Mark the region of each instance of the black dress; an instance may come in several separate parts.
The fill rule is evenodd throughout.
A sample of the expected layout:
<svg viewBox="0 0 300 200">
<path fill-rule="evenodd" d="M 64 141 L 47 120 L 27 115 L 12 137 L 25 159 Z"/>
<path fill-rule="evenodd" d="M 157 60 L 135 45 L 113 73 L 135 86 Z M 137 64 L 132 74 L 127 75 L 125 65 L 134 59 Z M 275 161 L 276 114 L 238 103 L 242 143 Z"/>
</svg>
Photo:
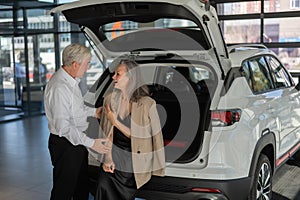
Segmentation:
<svg viewBox="0 0 300 200">
<path fill-rule="evenodd" d="M 120 130 L 114 127 L 113 135 L 114 133 L 113 141 L 112 156 L 115 166 L 114 173 L 107 173 L 103 171 L 102 166 L 101 168 L 95 200 L 130 200 L 134 199 L 134 195 L 136 191 L 136 184 L 133 172 L 131 152 L 131 143 L 130 138 L 126 137 Z M 119 116 L 118 118 L 119 121 L 128 127 L 130 127 L 130 115 L 122 120 Z"/>
</svg>

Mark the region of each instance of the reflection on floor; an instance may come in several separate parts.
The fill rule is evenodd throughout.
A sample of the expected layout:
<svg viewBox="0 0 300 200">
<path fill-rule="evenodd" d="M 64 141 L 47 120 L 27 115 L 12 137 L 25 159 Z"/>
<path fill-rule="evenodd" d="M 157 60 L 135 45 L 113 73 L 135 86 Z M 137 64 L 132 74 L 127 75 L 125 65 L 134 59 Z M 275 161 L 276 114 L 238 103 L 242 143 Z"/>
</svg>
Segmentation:
<svg viewBox="0 0 300 200">
<path fill-rule="evenodd" d="M 0 123 L 3 122 L 5 122 L 17 119 L 21 119 L 22 115 L 24 114 L 21 109 L 16 108 L 0 107 Z"/>
<path fill-rule="evenodd" d="M 291 160 L 286 164 L 284 165 L 278 170 L 276 175 L 273 180 L 273 189 L 274 193 L 273 196 L 273 200 L 300 200 L 300 161 Z"/>
<path fill-rule="evenodd" d="M 47 126 L 47 121 L 44 115 L 23 119 L 0 124 L 0 199 L 15 200 L 45 200 L 49 199 L 52 181 L 52 170 L 47 145 L 49 132 Z M 290 165 L 284 165 L 278 172 L 278 176 L 274 177 L 274 199 L 279 200 L 300 199 L 300 167 L 292 164 Z"/>
</svg>

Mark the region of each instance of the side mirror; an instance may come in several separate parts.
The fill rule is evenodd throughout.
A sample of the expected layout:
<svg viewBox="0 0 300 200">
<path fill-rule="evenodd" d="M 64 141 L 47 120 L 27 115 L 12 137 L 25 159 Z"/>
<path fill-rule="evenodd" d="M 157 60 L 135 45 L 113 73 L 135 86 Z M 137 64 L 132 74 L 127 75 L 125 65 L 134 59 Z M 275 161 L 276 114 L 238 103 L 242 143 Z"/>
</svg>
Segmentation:
<svg viewBox="0 0 300 200">
<path fill-rule="evenodd" d="M 298 82 L 296 86 L 295 85 L 295 90 L 296 88 L 299 92 L 300 90 L 300 74 L 298 77 Z"/>
</svg>

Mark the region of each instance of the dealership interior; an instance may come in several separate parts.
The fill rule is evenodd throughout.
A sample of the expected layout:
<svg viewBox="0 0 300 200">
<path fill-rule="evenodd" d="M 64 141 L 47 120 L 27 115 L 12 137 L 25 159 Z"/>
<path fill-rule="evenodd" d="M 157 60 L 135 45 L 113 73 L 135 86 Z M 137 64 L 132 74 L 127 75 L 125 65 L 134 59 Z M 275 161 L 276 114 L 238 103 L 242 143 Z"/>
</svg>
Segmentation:
<svg viewBox="0 0 300 200">
<path fill-rule="evenodd" d="M 49 131 L 43 103 L 43 92 L 47 83 L 55 71 L 61 67 L 61 53 L 66 46 L 72 43 L 80 43 L 87 46 L 91 45 L 76 24 L 69 23 L 61 14 L 50 15 L 50 10 L 59 5 L 72 2 L 75 0 L 0 0 L 0 7 L 0 199 L 17 200 L 26 200 L 35 199 L 40 200 L 49 199 L 52 183 L 52 167 L 48 147 Z M 282 63 L 291 74 L 297 84 L 300 73 L 300 0 L 211 0 L 210 4 L 215 7 L 220 21 L 220 26 L 226 45 L 245 44 L 263 44 L 275 52 Z M 300 165 L 292 161 L 283 165 L 274 178 L 273 187 L 273 199 L 286 200 L 300 200 Z M 82 90 L 88 90 L 100 76 L 105 68 L 99 61 L 92 50 L 91 68 L 87 71 L 88 83 L 82 85 Z M 19 66 L 23 73 L 18 73 Z M 123 27 L 117 32 L 127 28 Z"/>
</svg>

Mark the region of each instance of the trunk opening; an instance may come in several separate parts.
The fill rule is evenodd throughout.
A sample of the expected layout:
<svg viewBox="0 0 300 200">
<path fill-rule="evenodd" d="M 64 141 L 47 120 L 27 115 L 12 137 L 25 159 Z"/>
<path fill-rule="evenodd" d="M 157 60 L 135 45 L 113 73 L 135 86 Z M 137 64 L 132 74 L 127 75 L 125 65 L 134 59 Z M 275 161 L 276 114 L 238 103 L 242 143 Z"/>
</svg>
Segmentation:
<svg viewBox="0 0 300 200">
<path fill-rule="evenodd" d="M 185 75 L 186 81 L 178 81 L 173 76 L 172 86 L 167 84 L 161 85 L 157 84 L 149 85 L 151 96 L 156 102 L 158 106 L 158 112 L 160 116 L 161 123 L 164 140 L 166 159 L 167 162 L 185 163 L 190 162 L 197 158 L 197 157 L 201 151 L 203 139 L 204 131 L 208 129 L 211 123 L 210 110 L 211 98 L 214 92 L 215 84 L 213 80 L 207 79 L 200 80 L 196 83 L 188 80 Z M 183 109 L 189 113 L 188 118 L 182 116 Z M 193 119 L 194 115 L 198 119 Z M 185 67 L 188 71 L 188 67 Z"/>
</svg>

